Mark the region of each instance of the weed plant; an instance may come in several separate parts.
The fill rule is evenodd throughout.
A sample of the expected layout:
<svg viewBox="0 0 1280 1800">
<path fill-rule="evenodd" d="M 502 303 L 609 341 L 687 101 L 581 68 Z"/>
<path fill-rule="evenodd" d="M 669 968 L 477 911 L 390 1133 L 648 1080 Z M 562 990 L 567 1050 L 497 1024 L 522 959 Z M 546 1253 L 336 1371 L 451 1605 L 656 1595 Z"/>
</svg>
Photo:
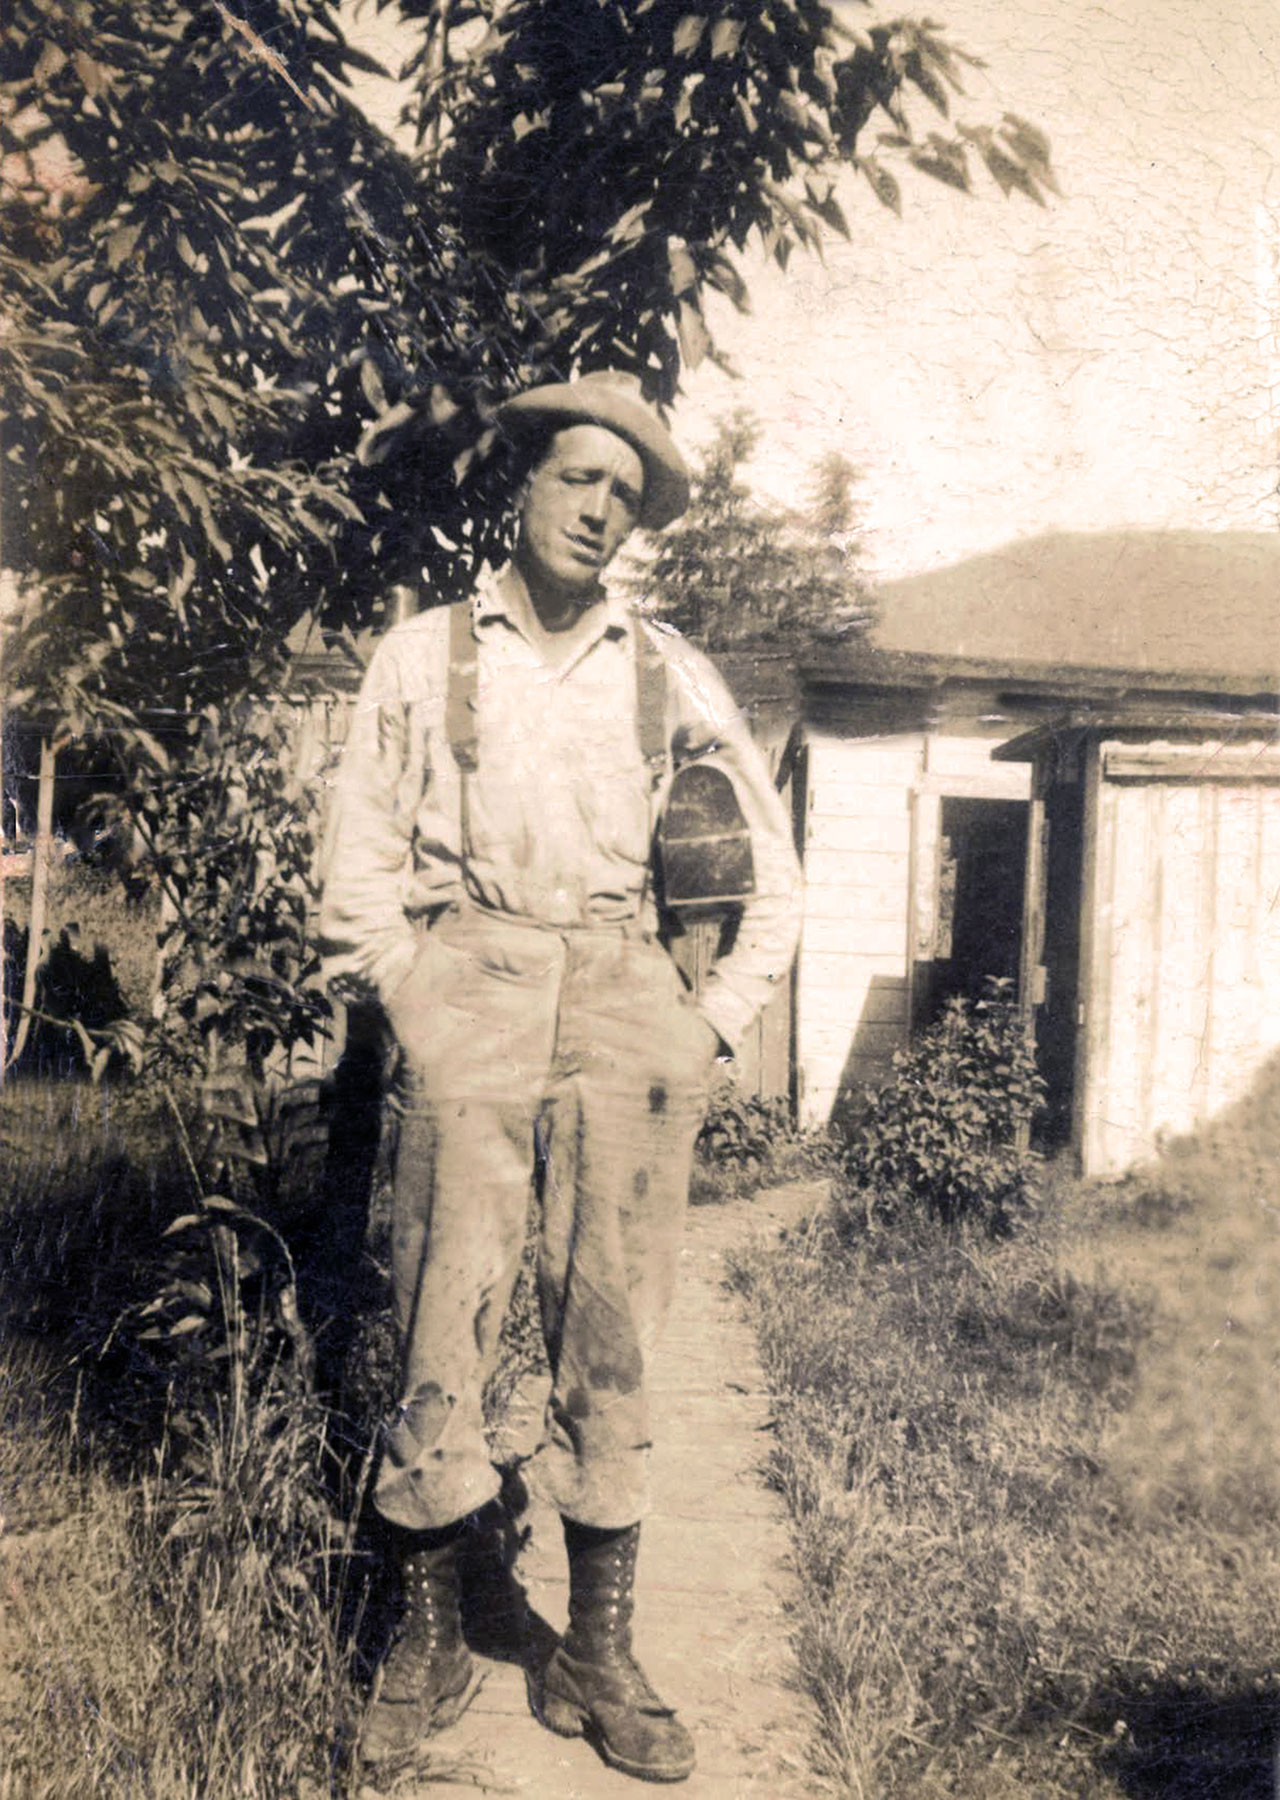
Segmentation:
<svg viewBox="0 0 1280 1800">
<path fill-rule="evenodd" d="M 793 1121 L 790 1103 L 784 1096 L 762 1097 L 744 1092 L 728 1080 L 713 1095 L 697 1139 L 690 1195 L 691 1204 L 714 1204 L 748 1196 L 763 1187 L 789 1181 L 833 1175 L 839 1167 L 842 1151 L 838 1135 L 824 1127 L 804 1129 Z"/>
<path fill-rule="evenodd" d="M 1201 1277 L 1207 1229 L 1192 1209 L 1137 1213 L 1059 1177 L 1004 1240 L 975 1227 L 942 1228 L 921 1210 L 861 1231 L 827 1218 L 740 1263 L 780 1421 L 774 1474 L 791 1512 L 802 1593 L 795 1630 L 799 1663 L 821 1716 L 818 1765 L 839 1791 L 866 1800 L 942 1795 L 1117 1800 L 1123 1795 L 1271 1800 L 1277 1690 L 1280 1476 L 1257 1452 L 1258 1427 L 1275 1443 L 1270 1409 L 1217 1434 L 1215 1456 L 1195 1455 L 1203 1390 L 1185 1382 L 1198 1322 L 1176 1300 Z M 1148 1279 L 1155 1246 L 1170 1279 Z M 1222 1509 L 1223 1487 L 1234 1487 L 1241 1504 Z"/>
</svg>

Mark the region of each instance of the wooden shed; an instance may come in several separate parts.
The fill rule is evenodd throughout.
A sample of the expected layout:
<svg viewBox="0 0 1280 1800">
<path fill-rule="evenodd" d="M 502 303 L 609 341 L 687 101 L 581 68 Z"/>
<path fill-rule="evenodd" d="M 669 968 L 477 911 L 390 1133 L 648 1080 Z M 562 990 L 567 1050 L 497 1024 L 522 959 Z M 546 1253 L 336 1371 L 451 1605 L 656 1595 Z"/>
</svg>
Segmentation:
<svg viewBox="0 0 1280 1800">
<path fill-rule="evenodd" d="M 792 1005 L 793 1085 L 802 1119 L 816 1123 L 852 1106 L 950 993 L 976 993 L 989 974 L 1010 979 L 1034 1022 L 1052 1101 L 1048 1137 L 1073 1144 L 1088 1173 L 1115 1173 L 1239 1096 L 1280 1037 L 1277 932 L 1280 928 L 1280 744 L 1280 535 L 1155 532 L 1051 535 L 884 588 L 874 642 L 829 652 L 800 668 L 801 739 L 794 778 L 808 901 Z"/>
<path fill-rule="evenodd" d="M 1033 781 L 1022 984 L 1052 1096 L 1059 1134 L 1072 1143 L 1086 1175 L 1115 1175 L 1242 1099 L 1280 1043 L 1280 723 L 1273 709 L 1169 711 L 1130 705 L 1112 713 L 1058 721 L 1005 746 L 1003 757 L 1030 759 Z"/>
</svg>

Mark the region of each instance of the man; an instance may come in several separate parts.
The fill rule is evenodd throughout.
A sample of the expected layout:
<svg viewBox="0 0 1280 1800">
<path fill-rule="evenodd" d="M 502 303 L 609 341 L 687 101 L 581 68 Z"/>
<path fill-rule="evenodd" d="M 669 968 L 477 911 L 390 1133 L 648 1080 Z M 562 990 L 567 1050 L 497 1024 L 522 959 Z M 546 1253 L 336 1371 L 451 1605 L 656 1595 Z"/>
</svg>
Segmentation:
<svg viewBox="0 0 1280 1800">
<path fill-rule="evenodd" d="M 428 610 L 386 634 L 372 660 L 352 721 L 327 832 L 322 930 L 334 973 L 361 978 L 381 998 L 401 1049 L 405 1097 L 395 1181 L 392 1275 L 404 1355 L 402 1401 L 385 1434 L 374 1504 L 398 1534 L 406 1614 L 364 1729 L 363 1754 L 377 1761 L 457 1716 L 467 1701 L 473 1666 L 459 1627 L 459 1563 L 468 1525 L 500 1488 L 484 1442 L 481 1396 L 521 1258 L 534 1162 L 543 1169 L 537 1288 L 553 1383 L 542 1442 L 523 1474 L 561 1512 L 570 1570 L 569 1628 L 538 1684 L 533 1704 L 544 1724 L 565 1735 L 589 1732 L 609 1763 L 641 1779 L 682 1780 L 695 1763 L 691 1737 L 654 1693 L 630 1652 L 632 1593 L 650 1438 L 645 1370 L 670 1300 L 693 1147 L 717 1053 L 729 1055 L 791 959 L 798 926 L 799 874 L 784 808 L 723 684 L 706 659 L 673 633 L 648 626 L 602 584 L 605 570 L 633 527 L 665 525 L 688 504 L 688 477 L 674 442 L 627 377 L 604 373 L 524 392 L 502 409 L 502 427 L 531 453 L 511 564 L 481 579 L 469 604 Z M 650 861 L 657 818 L 675 769 L 710 758 L 729 779 L 750 836 L 754 882 L 735 940 L 695 1003 L 662 943 Z"/>
</svg>

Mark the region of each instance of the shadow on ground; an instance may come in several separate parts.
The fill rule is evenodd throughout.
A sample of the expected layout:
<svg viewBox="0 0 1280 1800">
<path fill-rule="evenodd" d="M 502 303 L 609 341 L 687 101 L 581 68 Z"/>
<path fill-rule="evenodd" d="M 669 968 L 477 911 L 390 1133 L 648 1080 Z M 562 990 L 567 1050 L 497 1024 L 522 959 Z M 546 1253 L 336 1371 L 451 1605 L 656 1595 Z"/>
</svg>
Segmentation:
<svg viewBox="0 0 1280 1800">
<path fill-rule="evenodd" d="M 1201 1688 L 1168 1685 L 1143 1694 L 1114 1689 L 1098 1716 L 1113 1732 L 1113 1743 L 1099 1758 L 1100 1765 L 1123 1793 L 1137 1800 L 1276 1800 L 1277 1745 L 1280 1741 L 1280 1694 L 1273 1692 L 1217 1696 Z M 1124 1722 L 1124 1731 L 1114 1732 L 1114 1721 Z"/>
</svg>

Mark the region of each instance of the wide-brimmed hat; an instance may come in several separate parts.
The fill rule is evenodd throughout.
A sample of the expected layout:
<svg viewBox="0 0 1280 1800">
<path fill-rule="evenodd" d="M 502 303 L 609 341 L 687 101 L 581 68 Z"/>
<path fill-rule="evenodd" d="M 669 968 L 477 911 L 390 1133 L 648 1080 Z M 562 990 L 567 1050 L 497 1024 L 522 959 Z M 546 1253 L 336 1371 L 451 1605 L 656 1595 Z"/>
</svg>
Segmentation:
<svg viewBox="0 0 1280 1800">
<path fill-rule="evenodd" d="M 556 430 L 577 423 L 597 424 L 613 432 L 630 444 L 641 458 L 645 479 L 639 522 L 652 530 L 661 528 L 686 510 L 690 497 L 689 474 L 683 458 L 655 409 L 643 399 L 638 378 L 620 371 L 598 371 L 569 382 L 533 387 L 507 401 L 497 412 L 498 422 L 511 433 L 535 424 Z"/>
</svg>

